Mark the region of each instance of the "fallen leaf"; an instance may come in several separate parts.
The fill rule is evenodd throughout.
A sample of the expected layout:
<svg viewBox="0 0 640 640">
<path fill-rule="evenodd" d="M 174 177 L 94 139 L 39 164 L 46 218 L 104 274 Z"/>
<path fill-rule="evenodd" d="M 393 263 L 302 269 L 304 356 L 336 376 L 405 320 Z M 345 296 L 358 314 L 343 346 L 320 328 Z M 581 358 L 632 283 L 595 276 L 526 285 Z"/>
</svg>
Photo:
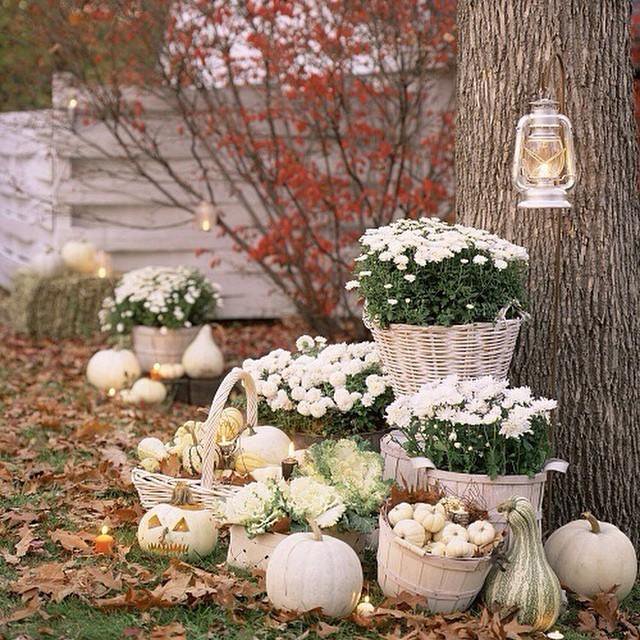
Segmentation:
<svg viewBox="0 0 640 640">
<path fill-rule="evenodd" d="M 49 534 L 52 541 L 60 544 L 66 551 L 74 551 L 78 550 L 82 551 L 86 551 L 90 549 L 90 547 L 80 535 L 61 529 L 57 529 Z"/>
</svg>

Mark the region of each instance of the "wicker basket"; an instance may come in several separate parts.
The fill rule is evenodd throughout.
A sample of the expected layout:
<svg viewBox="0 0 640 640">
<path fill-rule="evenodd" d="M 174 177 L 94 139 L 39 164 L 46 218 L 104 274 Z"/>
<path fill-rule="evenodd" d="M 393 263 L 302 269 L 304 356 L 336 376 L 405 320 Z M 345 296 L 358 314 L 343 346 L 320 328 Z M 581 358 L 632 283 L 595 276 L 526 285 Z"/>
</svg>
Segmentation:
<svg viewBox="0 0 640 640">
<path fill-rule="evenodd" d="M 364 314 L 364 323 L 370 330 L 380 353 L 384 369 L 389 374 L 395 395 L 409 395 L 418 391 L 423 384 L 456 374 L 463 380 L 489 375 L 502 379 L 506 379 L 523 318 L 505 319 L 506 309 L 494 323 L 477 323 L 447 327 L 441 326 L 417 326 L 402 324 L 391 324 L 386 330 L 377 326 Z"/>
<path fill-rule="evenodd" d="M 405 591 L 426 598 L 430 610 L 435 613 L 448 613 L 467 610 L 478 595 L 492 566 L 492 557 L 466 558 L 454 559 L 432 555 L 408 543 L 394 534 L 387 520 L 384 509 L 379 518 L 380 536 L 377 556 L 378 570 L 378 582 L 384 594 L 389 597 L 394 597 Z"/>
<path fill-rule="evenodd" d="M 276 533 L 267 533 L 250 538 L 247 534 L 245 528 L 239 525 L 231 525 L 230 530 L 230 539 L 227 556 L 227 563 L 233 567 L 252 571 L 257 570 L 266 571 L 270 557 L 278 544 L 286 538 L 288 534 Z M 369 544 L 369 535 L 355 532 L 337 532 L 326 530 L 327 535 L 340 539 L 353 548 L 360 555 Z"/>
<path fill-rule="evenodd" d="M 202 428 L 204 433 L 202 475 L 201 479 L 177 478 L 158 473 L 152 473 L 138 467 L 132 471 L 132 480 L 138 492 L 142 506 L 147 509 L 161 503 L 169 502 L 172 496 L 173 489 L 178 482 L 187 482 L 196 501 L 208 508 L 215 508 L 217 504 L 235 493 L 239 488 L 219 483 L 214 476 L 217 453 L 216 434 L 218 422 L 227 401 L 229 394 L 236 383 L 242 380 L 246 395 L 246 428 L 254 428 L 257 424 L 257 397 L 255 383 L 250 374 L 236 367 L 226 377 L 220 385 L 211 404 L 208 416 Z"/>
<path fill-rule="evenodd" d="M 498 530 L 506 529 L 506 520 L 504 515 L 496 511 L 497 505 L 515 495 L 523 496 L 530 500 L 536 511 L 539 525 L 542 521 L 544 492 L 548 472 L 553 471 L 566 472 L 568 464 L 565 460 L 551 459 L 546 462 L 541 472 L 531 477 L 523 475 L 500 476 L 494 479 L 487 475 L 458 473 L 439 470 L 426 458 L 410 458 L 400 444 L 403 438 L 402 432 L 395 431 L 383 437 L 380 445 L 384 463 L 383 478 L 391 479 L 408 488 L 423 488 L 437 484 L 448 494 L 472 498 L 488 510 Z"/>
<path fill-rule="evenodd" d="M 133 351 L 138 359 L 143 370 L 150 371 L 155 363 L 166 364 L 174 364 L 181 363 L 183 355 L 186 349 L 196 337 L 201 327 L 195 327 L 172 329 L 152 327 L 138 325 L 133 327 L 132 332 Z"/>
</svg>

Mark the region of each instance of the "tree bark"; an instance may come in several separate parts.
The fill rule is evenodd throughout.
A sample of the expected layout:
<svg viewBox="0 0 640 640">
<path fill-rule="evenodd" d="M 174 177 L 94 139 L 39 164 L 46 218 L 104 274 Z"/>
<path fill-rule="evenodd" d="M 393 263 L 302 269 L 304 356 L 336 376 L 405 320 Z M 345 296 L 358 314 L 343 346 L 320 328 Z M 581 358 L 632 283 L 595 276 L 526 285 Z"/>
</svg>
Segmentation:
<svg viewBox="0 0 640 640">
<path fill-rule="evenodd" d="M 640 213 L 638 197 L 637 153 L 629 43 L 630 2 L 623 0 L 458 0 L 459 53 L 458 57 L 456 169 L 458 221 L 485 228 L 526 246 L 530 253 L 529 289 L 532 318 L 521 337 L 512 371 L 512 382 L 529 385 L 535 392 L 557 398 L 560 406 L 555 436 L 557 454 L 572 463 L 567 476 L 553 480 L 549 527 L 577 518 L 585 509 L 621 527 L 637 545 L 640 541 L 640 492 L 637 488 L 640 456 Z M 536 92 L 540 68 L 553 51 L 562 54 L 567 72 L 567 113 L 574 126 L 579 181 L 573 193 L 573 209 L 519 210 L 510 175 L 517 119 L 529 110 L 528 102 Z M 555 230 L 557 217 L 561 217 L 561 266 L 556 385 L 551 382 L 553 340 Z"/>
</svg>

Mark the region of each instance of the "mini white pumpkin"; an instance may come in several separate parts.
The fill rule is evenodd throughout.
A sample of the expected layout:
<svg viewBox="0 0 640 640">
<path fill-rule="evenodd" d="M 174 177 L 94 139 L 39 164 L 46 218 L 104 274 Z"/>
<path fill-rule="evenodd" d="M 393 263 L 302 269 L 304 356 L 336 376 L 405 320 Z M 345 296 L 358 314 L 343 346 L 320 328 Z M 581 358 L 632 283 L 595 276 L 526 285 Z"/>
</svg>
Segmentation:
<svg viewBox="0 0 640 640">
<path fill-rule="evenodd" d="M 446 557 L 455 558 L 471 557 L 475 553 L 476 547 L 467 541 L 460 535 L 457 535 L 452 537 L 445 547 L 445 553 Z"/>
<path fill-rule="evenodd" d="M 442 540 L 444 532 L 448 525 L 453 524 L 453 523 L 447 520 L 446 520 L 443 528 L 439 531 L 433 534 L 433 540 L 436 542 L 441 542 L 444 540 Z"/>
<path fill-rule="evenodd" d="M 427 542 L 427 535 L 422 525 L 413 519 L 411 518 L 400 520 L 393 528 L 394 534 L 412 544 L 421 547 Z"/>
<path fill-rule="evenodd" d="M 430 554 L 437 556 L 441 556 L 441 557 L 446 555 L 446 545 L 441 542 L 430 542 L 426 549 Z"/>
<path fill-rule="evenodd" d="M 481 547 L 490 543 L 495 539 L 496 535 L 495 529 L 491 523 L 485 520 L 476 520 L 467 527 L 468 537 L 469 541 L 477 546 Z"/>
<path fill-rule="evenodd" d="M 158 369 L 158 373 L 162 379 L 176 379 L 182 377 L 184 374 L 184 368 L 180 363 L 170 364 L 161 364 Z"/>
<path fill-rule="evenodd" d="M 62 271 L 64 264 L 60 255 L 57 251 L 50 248 L 34 255 L 29 261 L 28 266 L 28 271 L 39 276 L 46 278 L 54 277 Z"/>
<path fill-rule="evenodd" d="M 436 533 L 440 531 L 444 528 L 446 520 L 444 512 L 445 510 L 434 505 L 422 504 L 415 506 L 413 518 L 420 523 L 425 529 L 427 531 L 431 533 Z"/>
<path fill-rule="evenodd" d="M 265 466 L 270 465 L 276 465 L 280 464 L 282 460 L 288 456 L 289 450 L 292 443 L 291 439 L 281 430 L 273 426 L 256 426 L 253 430 L 246 430 L 238 437 L 238 445 L 239 453 L 250 454 L 265 461 Z"/>
<path fill-rule="evenodd" d="M 570 522 L 556 530 L 549 538 L 544 547 L 548 562 L 562 584 L 578 594 L 586 597 L 590 597 L 600 592 L 605 592 L 617 585 L 615 593 L 619 600 L 625 598 L 632 589 L 637 577 L 637 559 L 635 550 L 629 538 L 613 524 L 599 521 L 590 513 L 584 513 L 583 519 Z"/>
<path fill-rule="evenodd" d="M 193 342 L 188 346 L 183 355 L 182 360 L 184 371 L 190 378 L 214 378 L 221 375 L 224 369 L 224 359 L 221 351 L 213 339 L 210 326 L 206 325 L 201 328 Z"/>
<path fill-rule="evenodd" d="M 468 542 L 469 536 L 466 528 L 460 525 L 453 523 L 448 523 L 442 530 L 442 534 L 441 541 L 446 545 L 455 538 L 461 538 L 463 541 Z"/>
<path fill-rule="evenodd" d="M 153 458 L 145 458 L 140 461 L 140 467 L 147 471 L 151 473 L 157 473 L 160 469 L 160 463 L 157 459 Z"/>
<path fill-rule="evenodd" d="M 167 393 L 165 385 L 160 382 L 145 377 L 137 380 L 132 387 L 129 394 L 129 402 L 145 404 L 149 405 L 162 403 L 165 400 Z"/>
<path fill-rule="evenodd" d="M 213 512 L 193 503 L 193 497 L 186 483 L 178 483 L 174 490 L 171 503 L 162 503 L 154 507 L 143 516 L 139 524 L 137 537 L 141 548 L 146 551 L 161 555 L 194 559 L 206 556 L 215 548 L 218 536 L 218 527 Z"/>
<path fill-rule="evenodd" d="M 388 520 L 392 527 L 402 520 L 409 519 L 413 518 L 414 510 L 413 506 L 405 501 L 394 506 L 388 513 Z"/>
<path fill-rule="evenodd" d="M 158 461 L 165 459 L 168 455 L 168 453 L 163 442 L 159 439 L 154 437 L 146 437 L 139 442 L 137 448 L 137 453 L 139 460 L 143 460 L 147 458 L 152 458 Z"/>
<path fill-rule="evenodd" d="M 88 362 L 86 373 L 89 383 L 99 389 L 106 391 L 112 388 L 118 390 L 122 389 L 130 385 L 141 376 L 141 370 L 137 359 L 133 352 L 129 350 L 106 349 L 96 352 Z"/>
<path fill-rule="evenodd" d="M 318 608 L 328 617 L 345 617 L 351 614 L 359 601 L 363 583 L 363 575 L 359 558 L 350 546 L 341 540 L 323 534 L 315 523 L 311 523 L 313 533 L 297 533 L 289 535 L 277 545 L 270 558 L 266 573 L 266 586 L 268 598 L 275 608 L 298 612 L 303 612 Z"/>
<path fill-rule="evenodd" d="M 65 264 L 71 269 L 77 272 L 87 274 L 93 273 L 96 268 L 96 251 L 95 246 L 91 243 L 83 240 L 75 241 L 72 240 L 65 243 L 61 251 L 61 256 Z"/>
</svg>

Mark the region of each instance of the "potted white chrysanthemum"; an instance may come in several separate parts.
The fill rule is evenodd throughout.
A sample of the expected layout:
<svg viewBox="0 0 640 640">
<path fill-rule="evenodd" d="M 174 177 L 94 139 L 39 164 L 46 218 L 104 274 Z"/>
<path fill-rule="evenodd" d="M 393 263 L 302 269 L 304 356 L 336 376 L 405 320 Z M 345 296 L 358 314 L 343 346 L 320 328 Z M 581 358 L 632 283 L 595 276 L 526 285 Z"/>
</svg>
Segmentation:
<svg viewBox="0 0 640 640">
<path fill-rule="evenodd" d="M 113 297 L 105 298 L 100 315 L 102 330 L 120 336 L 131 333 L 134 351 L 143 369 L 149 372 L 155 363 L 166 364 L 179 363 L 186 348 L 195 338 L 202 324 L 212 317 L 221 304 L 218 285 L 207 280 L 197 269 L 182 266 L 176 267 L 156 267 L 150 266 L 126 272 L 117 284 Z"/>
<path fill-rule="evenodd" d="M 550 412 L 556 408 L 556 401 L 543 398 L 535 398 L 528 387 L 510 388 L 508 382 L 487 376 L 471 380 L 461 380 L 455 375 L 423 385 L 417 393 L 399 398 L 387 407 L 387 422 L 394 430 L 382 440 L 381 447 L 387 476 L 414 487 L 422 488 L 436 484 L 455 495 L 473 495 L 490 511 L 511 495 L 521 495 L 528 498 L 537 509 L 540 518 L 547 472 L 551 470 L 565 472 L 567 462 L 549 458 L 551 451 L 549 435 L 551 424 Z"/>
<path fill-rule="evenodd" d="M 356 258 L 355 279 L 347 283 L 347 289 L 357 289 L 365 303 L 364 318 L 379 348 L 384 366 L 390 376 L 397 395 L 415 392 L 425 382 L 454 374 L 467 378 L 488 374 L 505 378 L 512 358 L 523 315 L 524 284 L 528 257 L 526 250 L 485 231 L 460 225 L 450 225 L 436 219 L 423 218 L 418 220 L 399 220 L 387 226 L 368 230 L 360 239 L 362 254 Z"/>
<path fill-rule="evenodd" d="M 382 480 L 382 457 L 378 454 L 364 449 L 353 440 L 344 439 L 336 441 L 327 441 L 313 445 L 307 450 L 294 478 L 289 483 L 276 479 L 252 483 L 243 487 L 225 502 L 224 513 L 226 522 L 231 525 L 227 562 L 234 567 L 266 570 L 271 553 L 282 539 L 290 533 L 307 529 L 309 520 L 314 520 L 318 526 L 344 541 L 358 552 L 363 551 L 371 533 L 376 529 L 378 512 L 388 493 L 388 484 Z"/>
</svg>

